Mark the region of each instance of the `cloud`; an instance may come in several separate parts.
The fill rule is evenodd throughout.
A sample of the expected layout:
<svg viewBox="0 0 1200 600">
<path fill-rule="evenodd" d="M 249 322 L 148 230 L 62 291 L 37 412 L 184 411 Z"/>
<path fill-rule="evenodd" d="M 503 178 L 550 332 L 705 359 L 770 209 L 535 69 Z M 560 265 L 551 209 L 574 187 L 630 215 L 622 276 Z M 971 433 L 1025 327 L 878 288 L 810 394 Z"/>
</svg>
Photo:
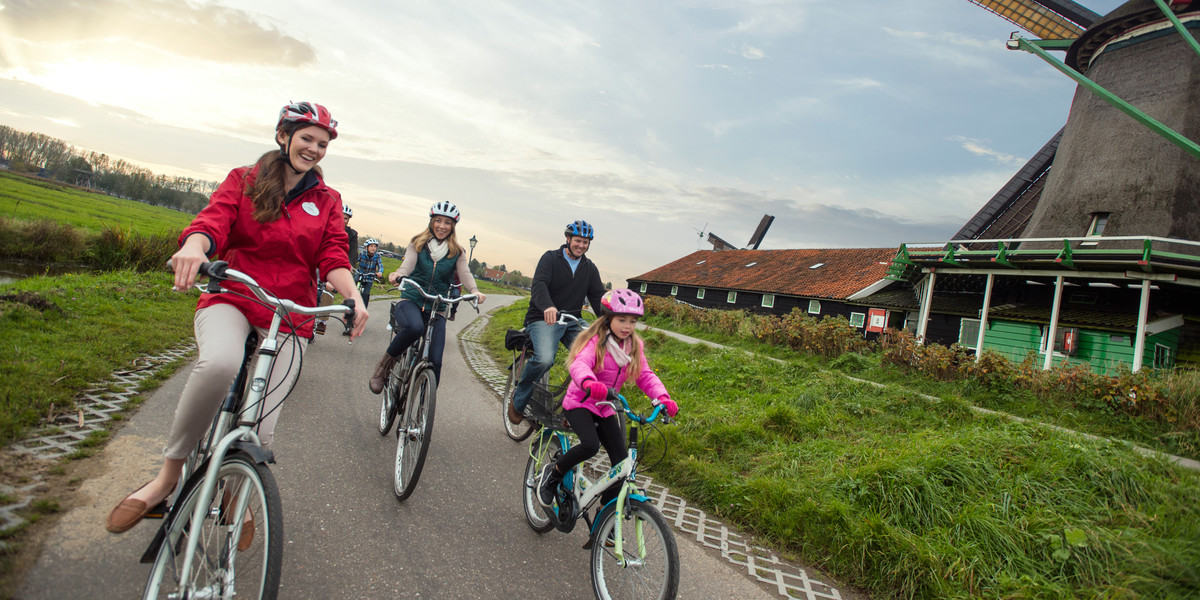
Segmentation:
<svg viewBox="0 0 1200 600">
<path fill-rule="evenodd" d="M 971 154 L 988 158 L 997 163 L 1014 167 L 1019 167 L 1024 165 L 1027 159 L 1009 154 L 1003 153 L 992 149 L 986 146 L 984 141 L 960 136 L 954 136 L 949 139 L 958 143 Z"/>
<path fill-rule="evenodd" d="M 760 60 L 766 58 L 764 51 L 758 48 L 743 43 L 739 53 L 744 58 L 751 60 Z"/>
<path fill-rule="evenodd" d="M 98 47 L 117 45 L 131 45 L 150 48 L 177 56 L 226 63 L 302 66 L 316 62 L 316 52 L 310 45 L 259 21 L 246 11 L 214 5 L 195 6 L 189 3 L 152 0 L 91 0 L 87 2 L 73 2 L 65 0 L 5 0 L 5 9 L 0 14 L 0 29 L 6 36 L 23 40 L 39 47 L 46 44 L 65 45 L 87 53 Z M 3 64 L 12 64 L 14 58 L 6 50 L 0 57 Z"/>
</svg>

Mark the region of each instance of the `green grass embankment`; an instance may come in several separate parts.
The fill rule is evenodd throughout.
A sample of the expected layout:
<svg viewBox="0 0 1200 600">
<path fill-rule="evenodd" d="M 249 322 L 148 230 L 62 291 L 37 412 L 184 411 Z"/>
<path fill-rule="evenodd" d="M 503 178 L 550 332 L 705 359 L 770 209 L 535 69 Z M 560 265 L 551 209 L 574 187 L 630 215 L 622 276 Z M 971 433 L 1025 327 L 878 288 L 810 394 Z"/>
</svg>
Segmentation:
<svg viewBox="0 0 1200 600">
<path fill-rule="evenodd" d="M 0 287 L 0 327 L 5 333 L 0 349 L 0 444 L 7 444 L 52 413 L 71 412 L 74 396 L 94 383 L 105 380 L 115 369 L 131 367 L 131 361 L 141 356 L 157 354 L 192 337 L 192 319 L 197 295 L 172 292 L 170 274 L 158 272 L 115 271 L 103 273 L 30 278 Z"/>
<path fill-rule="evenodd" d="M 959 396 L 948 392 L 935 402 L 902 385 L 875 386 L 850 380 L 816 359 L 795 356 L 780 363 L 749 357 L 742 352 L 686 344 L 656 332 L 646 334 L 650 362 L 682 408 L 678 424 L 648 438 L 644 454 L 654 463 L 667 445 L 664 460 L 650 475 L 709 512 L 758 534 L 776 547 L 824 569 L 837 579 L 869 590 L 876 598 L 1195 598 L 1200 591 L 1200 475 L 1142 455 L 1117 442 L 1095 441 L 1047 427 L 979 413 Z M 523 304 L 499 310 L 485 336 L 490 351 L 502 348 L 501 336 Z"/>
</svg>

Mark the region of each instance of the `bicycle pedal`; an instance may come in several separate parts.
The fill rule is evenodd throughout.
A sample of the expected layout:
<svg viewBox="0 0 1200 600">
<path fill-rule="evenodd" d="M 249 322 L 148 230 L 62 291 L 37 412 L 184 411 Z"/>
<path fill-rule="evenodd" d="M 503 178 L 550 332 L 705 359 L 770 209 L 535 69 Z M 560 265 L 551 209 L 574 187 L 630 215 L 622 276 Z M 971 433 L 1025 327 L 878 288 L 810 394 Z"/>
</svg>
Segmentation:
<svg viewBox="0 0 1200 600">
<path fill-rule="evenodd" d="M 158 504 L 148 510 L 144 517 L 148 519 L 163 519 L 169 511 L 169 507 L 164 499 Z"/>
</svg>

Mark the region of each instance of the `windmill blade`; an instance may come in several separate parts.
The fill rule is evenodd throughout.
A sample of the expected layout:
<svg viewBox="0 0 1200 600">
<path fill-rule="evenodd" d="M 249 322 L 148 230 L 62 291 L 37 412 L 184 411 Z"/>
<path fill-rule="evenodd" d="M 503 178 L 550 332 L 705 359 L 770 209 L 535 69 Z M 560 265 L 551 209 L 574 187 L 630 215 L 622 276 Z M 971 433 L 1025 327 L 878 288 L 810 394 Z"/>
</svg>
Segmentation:
<svg viewBox="0 0 1200 600">
<path fill-rule="evenodd" d="M 1099 19 L 1100 15 L 1070 0 L 967 0 L 1009 21 L 1041 39 L 1074 39 L 1079 37 L 1087 27 Z"/>
</svg>

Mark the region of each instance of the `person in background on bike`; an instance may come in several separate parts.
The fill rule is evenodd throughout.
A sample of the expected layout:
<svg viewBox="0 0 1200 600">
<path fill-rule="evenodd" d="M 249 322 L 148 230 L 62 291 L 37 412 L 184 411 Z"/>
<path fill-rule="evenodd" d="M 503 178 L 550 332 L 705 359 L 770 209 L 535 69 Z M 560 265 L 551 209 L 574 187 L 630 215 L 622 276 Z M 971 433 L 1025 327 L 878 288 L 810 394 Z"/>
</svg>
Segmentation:
<svg viewBox="0 0 1200 600">
<path fill-rule="evenodd" d="M 610 389 L 620 390 L 627 379 L 632 379 L 655 406 L 662 405 L 669 416 L 674 417 L 679 409 L 657 376 L 650 368 L 644 352 L 644 342 L 636 332 L 637 321 L 644 315 L 644 305 L 641 297 L 630 289 L 616 289 L 605 293 L 600 302 L 607 312 L 576 338 L 570 349 L 568 371 L 571 380 L 562 402 L 565 417 L 580 441 L 543 470 L 538 489 L 539 502 L 546 507 L 551 506 L 564 474 L 572 468 L 595 455 L 603 444 L 612 465 L 616 465 L 627 456 L 624 433 L 616 412 L 611 406 L 597 404 L 606 400 Z M 614 486 L 602 493 L 601 499 L 606 504 L 619 493 L 619 486 Z"/>
<path fill-rule="evenodd" d="M 345 224 L 345 231 L 347 235 L 347 255 L 351 265 L 355 265 L 357 260 L 358 251 L 357 244 L 357 231 L 353 229 L 348 225 L 353 215 L 352 209 L 347 205 L 343 204 L 343 212 Z M 334 289 L 333 285 L 326 281 L 323 284 L 325 290 L 331 294 L 318 294 L 318 306 L 328 306 L 333 300 L 332 293 Z M 325 333 L 327 317 L 320 317 L 314 328 L 314 333 L 322 335 Z M 345 330 L 343 335 L 349 335 L 349 330 Z M 364 309 L 367 305 L 364 301 Z"/>
<path fill-rule="evenodd" d="M 523 412 L 533 392 L 533 385 L 553 366 L 559 342 L 569 348 L 583 326 L 576 322 L 564 325 L 557 325 L 559 311 L 580 317 L 585 298 L 595 312 L 605 290 L 597 268 L 585 255 L 594 237 L 593 227 L 582 219 L 567 225 L 565 231 L 566 243 L 559 248 L 547 251 L 539 260 L 532 281 L 529 307 L 523 324 L 534 348 L 534 355 L 528 361 L 521 377 L 515 387 L 508 415 L 510 422 L 517 424 L 523 420 Z"/>
<path fill-rule="evenodd" d="M 232 268 L 251 276 L 273 295 L 308 307 L 317 305 L 317 273 L 324 273 L 337 291 L 355 302 L 354 336 L 361 334 L 369 316 L 352 279 L 347 253 L 341 195 L 324 184 L 319 164 L 325 155 L 329 142 L 337 137 L 336 122 L 323 105 L 300 101 L 281 108 L 274 138 L 279 147 L 262 155 L 254 165 L 234 169 L 179 238 L 180 249 L 171 257 L 175 290 L 192 290 L 200 265 L 219 256 Z M 208 428 L 243 361 L 245 342 L 252 328 L 265 335 L 272 321 L 273 311 L 256 303 L 243 285 L 229 282 L 226 286 L 243 294 L 201 294 L 193 323 L 199 354 L 181 395 L 172 424 L 164 463 L 156 477 L 122 500 L 108 515 L 105 527 L 116 534 L 130 529 L 175 489 L 185 460 Z M 307 323 L 295 329 L 298 344 L 287 343 L 283 334 L 293 332 L 286 321 L 281 327 L 278 355 L 264 401 L 263 418 L 257 432 L 263 445 L 269 447 L 282 400 L 296 374 L 297 351 L 302 353 L 313 328 Z M 244 528 L 253 531 L 252 521 Z M 305 319 L 296 314 L 296 323 Z"/>
<path fill-rule="evenodd" d="M 378 277 L 383 277 L 383 267 L 382 258 L 378 251 L 379 242 L 373 238 L 368 238 L 365 245 L 365 252 L 360 255 L 356 266 L 358 274 L 364 306 L 369 305 L 369 300 L 372 287 Z"/>
<path fill-rule="evenodd" d="M 461 213 L 451 202 L 443 201 L 431 206 L 429 223 L 426 229 L 415 235 L 407 246 L 401 266 L 387 277 L 390 283 L 397 284 L 401 278 L 408 277 L 417 283 L 428 293 L 448 297 L 451 282 L 456 274 L 470 293 L 477 295 L 479 304 L 485 300 L 468 268 L 467 256 L 456 238 L 455 229 Z M 414 288 L 406 286 L 395 306 L 393 316 L 397 329 L 386 351 L 370 377 L 369 388 L 375 395 L 382 392 L 387 375 L 399 356 L 422 335 L 430 318 L 435 318 L 431 340 L 427 340 L 434 373 L 439 383 L 445 339 L 445 314 L 430 315 L 432 301 L 427 300 Z"/>
</svg>

